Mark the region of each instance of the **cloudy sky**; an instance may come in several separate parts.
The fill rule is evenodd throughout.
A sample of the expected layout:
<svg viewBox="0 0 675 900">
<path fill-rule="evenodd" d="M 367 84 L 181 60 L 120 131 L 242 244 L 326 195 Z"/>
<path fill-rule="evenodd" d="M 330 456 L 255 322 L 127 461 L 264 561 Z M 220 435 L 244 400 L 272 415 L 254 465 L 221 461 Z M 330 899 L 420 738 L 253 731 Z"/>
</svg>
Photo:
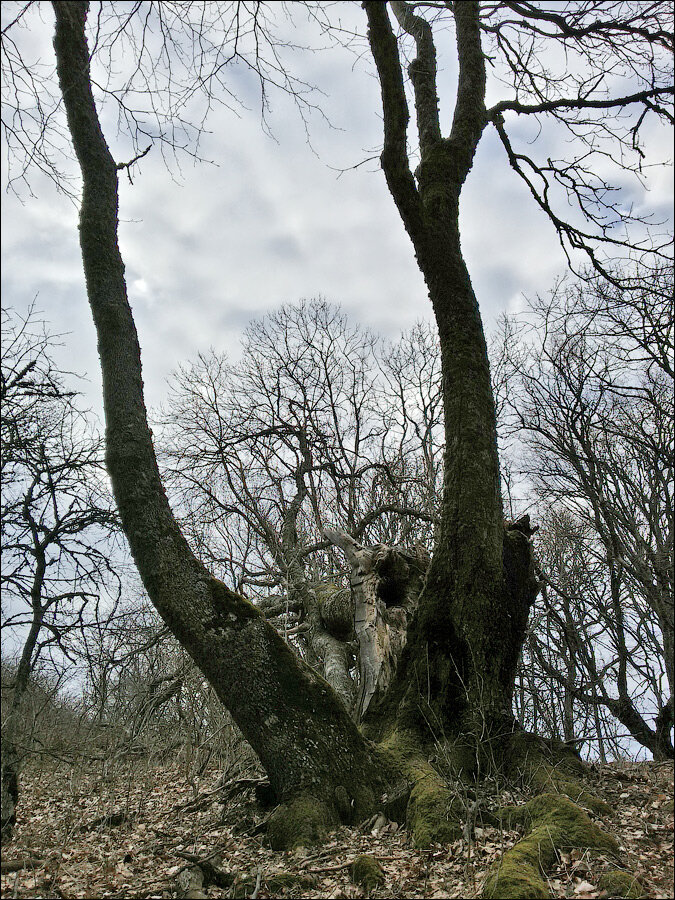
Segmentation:
<svg viewBox="0 0 675 900">
<path fill-rule="evenodd" d="M 420 318 L 430 318 L 430 305 L 412 251 L 376 161 L 359 165 L 380 151 L 379 88 L 367 53 L 360 58 L 341 47 L 292 57 L 299 74 L 323 89 L 322 105 L 329 124 L 319 115 L 309 117 L 311 146 L 293 103 L 283 95 L 271 93 L 270 137 L 262 128 L 255 82 L 241 69 L 232 69 L 230 84 L 249 108 L 238 113 L 217 107 L 210 119 L 199 152 L 216 164 L 195 164 L 186 156 L 168 170 L 156 146 L 135 170 L 133 184 L 121 175 L 121 244 L 142 350 L 147 399 L 153 407 L 165 397 L 167 376 L 179 364 L 212 347 L 236 357 L 241 334 L 248 321 L 286 302 L 320 295 L 343 306 L 351 317 L 392 339 Z M 32 197 L 22 186 L 2 197 L 2 305 L 25 309 L 33 299 L 54 330 L 65 334 L 58 358 L 66 367 L 88 377 L 87 401 L 94 411 L 100 410 L 100 385 L 94 335 L 85 294 L 77 236 L 77 209 L 36 171 L 31 176 Z M 565 265 L 553 231 L 510 170 L 493 131 L 486 132 L 462 198 L 463 245 L 487 326 L 500 312 L 516 309 L 523 295 L 546 291 Z M 47 5 L 21 34 L 28 58 L 52 65 L 52 15 Z M 672 172 L 654 175 L 650 194 L 634 193 L 635 203 L 659 206 L 670 203 Z M 454 69 L 451 55 L 442 59 L 439 86 L 444 121 L 452 114 Z M 118 159 L 129 158 L 128 145 L 116 138 L 114 112 L 108 105 L 102 115 L 106 134 Z M 342 4 L 345 22 L 363 24 L 359 4 Z M 314 44 L 325 43 L 299 22 L 298 33 Z M 664 144 L 668 137 L 655 132 L 655 140 Z"/>
</svg>

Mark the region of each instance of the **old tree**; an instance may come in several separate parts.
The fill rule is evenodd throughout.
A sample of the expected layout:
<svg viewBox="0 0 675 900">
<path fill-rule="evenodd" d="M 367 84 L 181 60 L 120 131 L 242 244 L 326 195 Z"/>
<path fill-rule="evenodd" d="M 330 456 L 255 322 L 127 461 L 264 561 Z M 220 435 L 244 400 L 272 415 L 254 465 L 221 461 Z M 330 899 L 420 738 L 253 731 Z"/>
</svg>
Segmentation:
<svg viewBox="0 0 675 900">
<path fill-rule="evenodd" d="M 403 815 L 418 845 L 451 838 L 462 828 L 467 812 L 447 779 L 461 779 L 475 794 L 487 772 L 526 779 L 549 798 L 532 807 L 529 822 L 541 817 L 551 844 L 564 827 L 568 842 L 611 849 L 611 843 L 564 794 L 595 804 L 573 775 L 578 762 L 571 753 L 517 729 L 511 711 L 515 669 L 537 585 L 533 575 L 528 522 L 505 526 L 501 499 L 494 404 L 481 317 L 460 245 L 459 200 L 481 139 L 492 130 L 503 144 L 505 160 L 523 181 L 527 196 L 550 220 L 573 266 L 585 263 L 614 281 L 612 259 L 630 256 L 643 267 L 661 253 L 659 242 L 612 191 L 611 174 L 637 173 L 644 158 L 640 133 L 660 118 L 672 121 L 670 4 L 631 2 L 486 2 L 406 3 L 364 2 L 368 41 L 381 87 L 384 139 L 381 166 L 427 286 L 440 336 L 445 434 L 444 486 L 434 550 L 425 580 L 417 557 L 393 547 L 366 548 L 337 528 L 326 536 L 344 550 L 351 565 L 354 602 L 370 617 L 370 685 L 362 723 L 357 723 L 329 684 L 294 653 L 253 604 L 212 576 L 191 550 L 172 513 L 160 477 L 144 405 L 140 352 L 118 245 L 118 163 L 111 154 L 100 124 L 90 71 L 87 2 L 54 2 L 57 70 L 69 131 L 82 174 L 80 237 L 88 297 L 97 330 L 107 430 L 107 464 L 125 532 L 144 585 L 159 613 L 198 665 L 261 759 L 278 805 L 269 822 L 273 847 L 316 840 L 333 823 L 359 820 L 381 807 L 399 821 Z M 522 890 L 544 891 L 537 869 L 551 854 L 542 843 L 487 883 L 492 896 L 525 896 Z M 434 27 L 454 32 L 457 67 L 454 113 L 447 129 L 439 112 Z M 565 160 L 552 159 L 549 142 L 541 160 L 517 148 L 513 124 L 527 117 L 565 146 Z M 408 631 L 403 652 L 395 659 L 391 610 L 404 608 L 395 625 Z M 443 780 L 428 759 L 440 745 L 446 764 Z M 329 8 L 317 3 L 314 16 L 329 30 Z M 100 19 L 93 11 L 91 40 L 101 47 Z M 416 131 L 408 120 L 408 85 L 415 105 Z M 419 165 L 412 171 L 408 141 L 418 146 Z M 487 89 L 502 99 L 486 106 Z M 239 4 L 210 4 L 211 10 Z M 165 2 L 172 15 L 181 7 Z"/>
</svg>

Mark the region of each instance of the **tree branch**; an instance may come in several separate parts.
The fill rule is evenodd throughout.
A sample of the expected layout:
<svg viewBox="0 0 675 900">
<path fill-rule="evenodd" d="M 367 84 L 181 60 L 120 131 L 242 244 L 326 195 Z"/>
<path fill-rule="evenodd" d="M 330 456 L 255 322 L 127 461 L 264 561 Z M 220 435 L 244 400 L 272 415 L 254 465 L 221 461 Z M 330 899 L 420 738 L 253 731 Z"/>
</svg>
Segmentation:
<svg viewBox="0 0 675 900">
<path fill-rule="evenodd" d="M 650 100 L 661 97 L 675 95 L 675 87 L 669 86 L 641 91 L 621 97 L 606 99 L 566 98 L 533 104 L 524 104 L 514 100 L 500 101 L 487 111 L 487 118 L 495 122 L 504 111 L 513 111 L 519 114 L 533 114 L 551 112 L 558 110 L 607 109 L 626 106 L 635 103 L 645 103 L 649 108 L 654 109 L 653 105 L 647 104 Z M 659 106 L 658 112 L 666 117 L 670 123 L 674 121 L 673 114 Z"/>
<path fill-rule="evenodd" d="M 422 154 L 432 145 L 441 140 L 441 132 L 439 118 L 436 76 L 437 72 L 436 53 L 431 26 L 426 20 L 414 14 L 412 5 L 402 0 L 391 0 L 391 7 L 401 27 L 415 40 L 417 56 L 410 64 L 408 70 L 413 85 L 415 96 L 415 106 L 420 147 Z"/>
<path fill-rule="evenodd" d="M 398 209 L 406 229 L 414 243 L 420 240 L 424 234 L 422 205 L 410 167 L 407 151 L 407 130 L 409 116 L 397 43 L 386 9 L 386 3 L 375 0 L 367 0 L 363 4 L 368 20 L 368 39 L 378 73 L 382 95 L 384 130 L 384 147 L 380 158 L 387 184 Z"/>
</svg>

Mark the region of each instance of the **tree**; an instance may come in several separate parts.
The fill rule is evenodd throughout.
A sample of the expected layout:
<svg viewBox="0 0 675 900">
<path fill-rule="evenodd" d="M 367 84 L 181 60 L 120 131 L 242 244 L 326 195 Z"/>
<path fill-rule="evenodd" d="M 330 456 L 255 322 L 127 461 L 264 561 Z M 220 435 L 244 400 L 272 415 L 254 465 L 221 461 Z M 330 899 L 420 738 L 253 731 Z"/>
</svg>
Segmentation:
<svg viewBox="0 0 675 900">
<path fill-rule="evenodd" d="M 321 300 L 286 306 L 249 326 L 244 340 L 242 362 L 234 368 L 214 353 L 176 374 L 167 419 L 171 488 L 182 500 L 184 526 L 199 557 L 217 572 L 235 571 L 239 589 L 253 591 L 266 616 L 321 673 L 352 712 L 358 688 L 355 677 L 353 621 L 366 621 L 350 607 L 349 589 L 322 531 L 337 521 L 357 540 L 401 542 L 403 522 L 406 536 L 419 536 L 414 526 L 433 521 L 433 491 L 440 449 L 435 443 L 440 391 L 433 377 L 439 359 L 427 331 L 421 328 L 378 353 L 372 334 L 348 323 L 343 313 Z M 357 639 L 366 634 L 357 626 Z"/>
<path fill-rule="evenodd" d="M 574 655 L 586 674 L 573 688 L 576 698 L 604 705 L 657 758 L 672 758 L 673 654 L 673 429 L 670 405 L 673 389 L 672 269 L 660 266 L 646 284 L 628 283 L 621 288 L 592 279 L 589 283 L 562 283 L 549 298 L 533 300 L 515 328 L 507 325 L 502 348 L 510 370 L 508 412 L 511 427 L 523 436 L 525 472 L 541 502 L 566 514 L 578 536 L 572 543 L 585 549 L 571 579 L 568 562 L 546 553 L 541 565 L 549 593 L 565 606 L 585 594 L 581 608 L 601 622 L 611 645 L 610 658 L 596 662 L 585 626 L 573 615 L 580 645 Z M 652 728 L 636 708 L 635 697 L 645 680 L 651 684 L 656 717 Z"/>
<path fill-rule="evenodd" d="M 417 13 L 426 4 L 390 3 L 401 29 L 413 39 L 416 56 L 408 67 L 414 98 L 421 163 L 413 176 L 407 150 L 408 110 L 399 50 L 384 3 L 366 3 L 370 43 L 381 84 L 385 135 L 382 168 L 427 284 L 440 335 L 445 423 L 445 470 L 441 520 L 417 629 L 418 645 L 407 657 L 427 678 L 440 722 L 457 721 L 458 706 L 465 706 L 469 719 L 488 720 L 488 731 L 510 717 L 514 672 L 533 595 L 523 577 L 509 572 L 509 552 L 505 554 L 494 406 L 485 343 L 478 306 L 460 247 L 459 200 L 481 138 L 488 125 L 496 128 L 513 169 L 525 180 L 535 200 L 551 219 L 564 245 L 582 249 L 603 273 L 597 244 L 628 244 L 614 237 L 605 216 L 620 212 L 588 170 L 588 156 L 606 125 L 593 117 L 594 110 L 643 106 L 632 133 L 635 140 L 646 113 L 674 91 L 670 85 L 655 86 L 665 63 L 657 49 L 668 41 L 662 25 L 665 7 L 651 6 L 648 14 L 635 20 L 616 4 L 606 4 L 599 19 L 597 4 L 570 4 L 562 15 L 528 3 L 502 3 L 487 7 L 477 3 L 446 4 L 453 11 L 459 68 L 456 104 L 449 137 L 441 136 L 432 23 Z M 578 160 L 541 165 L 514 151 L 506 130 L 505 114 L 552 116 L 586 144 Z M 516 97 L 485 108 L 486 74 L 482 35 L 489 35 L 513 76 Z M 600 48 L 610 55 L 615 73 L 627 64 L 626 54 L 643 62 L 643 90 L 609 98 L 596 54 Z M 532 61 L 535 48 L 540 61 L 544 42 L 558 43 L 581 57 L 575 95 L 566 94 L 570 79 L 543 68 L 543 63 Z M 586 231 L 562 219 L 553 208 L 551 181 L 564 184 L 593 228 Z M 613 134 L 620 144 L 631 143 L 619 129 Z"/>
<path fill-rule="evenodd" d="M 11 837 L 17 801 L 20 764 L 29 751 L 18 744 L 22 706 L 34 670 L 45 656 L 54 652 L 72 660 L 73 636 L 98 614 L 98 603 L 107 588 L 114 593 L 114 571 L 109 560 L 108 539 L 117 522 L 102 476 L 101 442 L 89 432 L 83 416 L 76 406 L 76 394 L 64 387 L 64 374 L 55 367 L 50 354 L 55 339 L 48 336 L 32 309 L 23 320 L 7 309 L 3 330 L 1 463 L 3 487 L 0 515 L 3 555 L 2 575 L 3 639 L 11 638 L 20 645 L 19 660 L 12 678 L 11 700 L 3 710 L 2 737 L 2 836 Z"/>
<path fill-rule="evenodd" d="M 417 56 L 410 66 L 422 162 L 413 176 L 406 149 L 408 114 L 399 49 L 384 2 L 366 2 L 370 42 L 382 90 L 385 135 L 382 166 L 428 286 L 437 321 L 441 350 L 446 450 L 441 518 L 431 566 L 393 686 L 370 716 L 371 735 L 385 742 L 375 747 L 359 732 L 332 690 L 288 648 L 255 607 L 214 578 L 192 553 L 172 514 L 160 478 L 144 407 L 139 349 L 117 242 L 117 168 L 102 133 L 92 88 L 86 33 L 87 3 L 56 3 L 55 45 L 59 83 L 83 182 L 80 236 L 87 289 L 98 336 L 107 427 L 106 459 L 125 533 L 149 596 L 179 641 L 187 648 L 258 754 L 278 799 L 288 803 L 269 820 L 276 846 L 317 837 L 328 822 L 355 817 L 379 804 L 382 791 L 408 799 L 408 820 L 416 840 L 423 843 L 457 833 L 457 812 L 444 785 L 425 758 L 431 734 L 448 738 L 455 773 L 480 774 L 488 761 L 529 765 L 539 755 L 532 777 L 546 771 L 545 746 L 514 731 L 511 703 L 516 665 L 535 591 L 526 521 L 505 529 L 500 496 L 494 406 L 481 319 L 460 245 L 459 199 L 479 142 L 488 124 L 496 128 L 512 165 L 526 180 L 535 199 L 549 215 L 564 242 L 584 248 L 598 267 L 597 241 L 624 247 L 602 215 L 618 210 L 586 170 L 595 134 L 614 136 L 629 153 L 647 113 L 663 114 L 672 90 L 663 60 L 668 44 L 666 5 L 578 3 L 554 13 L 529 3 L 445 4 L 454 22 L 459 66 L 457 100 L 449 138 L 440 136 L 432 24 L 415 11 L 437 12 L 437 4 L 415 8 L 399 1 L 390 5 L 406 33 L 414 39 Z M 552 117 L 588 142 L 583 156 L 569 164 L 534 166 L 544 186 L 539 190 L 522 167 L 531 163 L 511 149 L 504 122 L 510 113 Z M 515 79 L 515 97 L 485 109 L 486 76 L 482 32 L 491 36 Z M 580 65 L 571 96 L 562 91 L 571 79 L 538 69 L 538 41 L 573 50 Z M 596 229 L 586 232 L 555 214 L 549 181 L 552 177 L 571 193 Z M 607 110 L 639 110 L 629 133 L 608 128 Z M 639 83 L 622 93 L 614 81 L 627 73 Z M 488 892 L 502 891 L 497 877 Z M 520 35 L 514 58 L 512 34 Z"/>
</svg>

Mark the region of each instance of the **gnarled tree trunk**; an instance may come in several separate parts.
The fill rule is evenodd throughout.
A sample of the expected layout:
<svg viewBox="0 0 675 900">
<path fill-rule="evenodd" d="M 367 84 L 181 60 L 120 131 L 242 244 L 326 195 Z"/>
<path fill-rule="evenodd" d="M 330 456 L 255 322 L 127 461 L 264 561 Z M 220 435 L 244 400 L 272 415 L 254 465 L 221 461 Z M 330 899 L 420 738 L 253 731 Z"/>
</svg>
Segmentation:
<svg viewBox="0 0 675 900">
<path fill-rule="evenodd" d="M 429 556 L 422 547 L 411 550 L 378 544 L 371 547 L 364 547 L 343 531 L 336 529 L 324 529 L 325 537 L 343 550 L 351 569 L 350 578 L 354 608 L 354 628 L 359 646 L 359 691 L 353 715 L 357 721 L 363 719 L 372 700 L 376 703 L 384 698 L 393 682 L 407 638 L 408 625 L 417 606 L 421 589 L 429 564 Z"/>
<path fill-rule="evenodd" d="M 55 3 L 57 68 L 71 135 L 83 176 L 80 237 L 88 297 L 97 331 L 106 418 L 106 459 L 123 526 L 144 585 L 157 610 L 207 678 L 262 761 L 277 798 L 287 804 L 271 821 L 274 847 L 319 839 L 330 822 L 352 820 L 380 806 L 384 792 L 392 803 L 409 795 L 408 820 L 419 844 L 455 833 L 429 827 L 429 811 L 447 825 L 448 794 L 424 756 L 424 744 L 431 740 L 430 722 L 444 733 L 472 732 L 476 743 L 496 725 L 511 733 L 510 700 L 515 668 L 534 587 L 528 537 L 504 528 L 499 490 L 494 413 L 484 337 L 477 305 L 461 255 L 457 220 L 460 191 L 482 129 L 483 64 L 474 3 L 456 4 L 461 88 L 451 139 L 439 140 L 422 115 L 423 154 L 418 190 L 410 173 L 400 168 L 398 131 L 392 140 L 389 90 L 402 91 L 396 43 L 382 3 L 367 3 L 372 45 L 383 85 L 386 133 L 383 166 L 411 237 L 433 302 L 441 338 L 447 448 L 442 516 L 436 550 L 420 596 L 425 566 L 418 554 L 380 547 L 367 550 L 344 535 L 335 538 L 352 560 L 359 604 L 363 661 L 360 706 L 383 745 L 378 748 L 365 739 L 332 688 L 292 652 L 256 607 L 211 576 L 190 549 L 173 516 L 161 483 L 144 404 L 139 345 L 126 291 L 124 268 L 117 244 L 118 206 L 117 168 L 101 130 L 91 88 L 85 30 L 86 2 Z"/>
</svg>

